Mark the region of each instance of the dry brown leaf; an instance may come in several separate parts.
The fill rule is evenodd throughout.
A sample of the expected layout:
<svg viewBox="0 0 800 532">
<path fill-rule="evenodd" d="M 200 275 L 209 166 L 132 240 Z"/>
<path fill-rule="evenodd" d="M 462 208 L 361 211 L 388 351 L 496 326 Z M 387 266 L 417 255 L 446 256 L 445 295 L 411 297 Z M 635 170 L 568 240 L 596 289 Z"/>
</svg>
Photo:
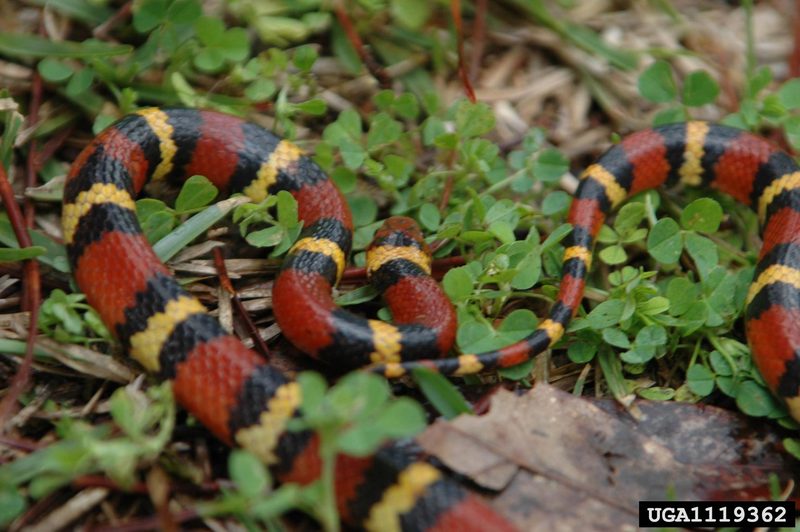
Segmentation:
<svg viewBox="0 0 800 532">
<path fill-rule="evenodd" d="M 720 409 L 688 405 L 642 402 L 637 404 L 644 416 L 641 421 L 634 420 L 627 412 L 609 403 L 598 404 L 541 383 L 521 397 L 502 389 L 492 397 L 490 412 L 484 416 L 462 416 L 451 422 L 438 421 L 417 439 L 425 450 L 454 470 L 486 488 L 504 490 L 492 503 L 522 529 L 636 529 L 639 500 L 705 500 L 721 494 L 728 498 L 751 498 L 758 495 L 766 496 L 770 473 L 775 473 L 784 484 L 792 478 L 791 461 L 777 452 L 779 437 L 751 429 L 752 424 Z M 742 430 L 749 434 L 743 442 Z"/>
</svg>

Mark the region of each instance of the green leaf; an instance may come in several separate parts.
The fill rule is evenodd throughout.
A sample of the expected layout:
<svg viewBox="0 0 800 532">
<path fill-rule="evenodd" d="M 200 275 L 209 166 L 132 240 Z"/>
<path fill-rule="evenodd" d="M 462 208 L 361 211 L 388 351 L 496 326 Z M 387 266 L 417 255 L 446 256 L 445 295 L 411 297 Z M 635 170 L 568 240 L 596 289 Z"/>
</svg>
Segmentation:
<svg viewBox="0 0 800 532">
<path fill-rule="evenodd" d="M 687 251 L 694 261 L 700 275 L 704 280 L 717 265 L 719 260 L 717 247 L 715 243 L 706 237 L 693 232 L 690 232 L 685 235 L 685 246 Z"/>
<path fill-rule="evenodd" d="M 302 401 L 302 408 L 304 415 L 308 417 L 320 414 L 319 409 L 323 405 L 328 388 L 326 380 L 318 373 L 311 371 L 304 371 L 298 376 L 297 381 L 301 387 Z"/>
<path fill-rule="evenodd" d="M 677 88 L 672 73 L 670 65 L 666 62 L 662 60 L 658 60 L 648 67 L 640 76 L 638 80 L 638 88 L 641 95 L 648 100 L 655 103 L 666 103 L 674 100 L 677 95 Z"/>
<path fill-rule="evenodd" d="M 355 172 L 348 168 L 340 166 L 333 170 L 331 177 L 342 193 L 347 193 L 351 192 L 355 189 L 357 182 L 357 177 Z"/>
<path fill-rule="evenodd" d="M 144 198 L 136 200 L 136 209 L 138 220 L 142 223 L 155 213 L 162 212 L 170 213 L 171 211 L 167 205 L 161 200 L 153 198 Z"/>
<path fill-rule="evenodd" d="M 619 329 L 614 327 L 609 327 L 602 330 L 602 336 L 604 341 L 608 344 L 620 348 L 627 349 L 631 346 L 630 341 L 626 333 Z"/>
<path fill-rule="evenodd" d="M 258 78 L 245 88 L 244 95 L 250 100 L 254 102 L 259 102 L 271 99 L 275 94 L 277 90 L 277 86 L 273 80 L 264 78 Z"/>
<path fill-rule="evenodd" d="M 733 369 L 726 358 L 718 351 L 714 350 L 709 355 L 709 360 L 714 372 L 719 376 L 732 376 L 734 373 Z"/>
<path fill-rule="evenodd" d="M 172 213 L 165 211 L 159 211 L 153 213 L 141 222 L 141 228 L 149 243 L 153 245 L 165 237 L 175 227 L 176 219 Z"/>
<path fill-rule="evenodd" d="M 70 271 L 65 249 L 63 245 L 58 244 L 50 238 L 35 230 L 27 230 L 34 246 L 43 247 L 48 251 L 45 254 L 37 256 L 40 263 L 46 264 L 61 272 L 66 273 Z M 4 211 L 0 210 L 0 242 L 11 248 L 18 248 L 19 245 L 15 234 L 7 215 Z"/>
<path fill-rule="evenodd" d="M 612 299 L 603 302 L 598 305 L 586 316 L 585 321 L 588 326 L 596 330 L 600 330 L 618 324 L 623 314 L 625 307 L 625 302 L 617 299 Z"/>
<path fill-rule="evenodd" d="M 689 204 L 683 211 L 680 218 L 681 226 L 685 229 L 708 233 L 716 232 L 723 218 L 723 212 L 722 208 L 718 202 L 710 198 L 700 198 Z"/>
<path fill-rule="evenodd" d="M 467 266 L 458 267 L 450 269 L 444 276 L 442 282 L 443 287 L 448 296 L 455 302 L 467 299 L 472 294 L 473 284 L 473 278 Z"/>
<path fill-rule="evenodd" d="M 672 218 L 665 218 L 658 221 L 653 227 L 648 235 L 647 244 L 648 251 L 652 257 L 664 264 L 673 264 L 677 262 L 680 257 L 682 250 L 682 240 L 678 224 Z"/>
<path fill-rule="evenodd" d="M 201 175 L 195 175 L 188 178 L 184 184 L 175 202 L 175 208 L 178 213 L 184 213 L 198 209 L 207 205 L 217 196 L 218 192 L 217 188 L 205 177 Z"/>
<path fill-rule="evenodd" d="M 346 134 L 355 139 L 360 138 L 362 131 L 362 124 L 360 115 L 353 109 L 346 109 L 339 114 L 336 123 L 340 125 L 346 133 Z"/>
<path fill-rule="evenodd" d="M 411 29 L 417 29 L 421 28 L 431 15 L 435 4 L 425 0 L 392 0 L 390 6 L 390 11 L 393 17 L 402 25 Z"/>
<path fill-rule="evenodd" d="M 487 133 L 493 129 L 495 124 L 495 117 L 493 111 L 487 104 L 482 102 L 472 103 L 466 100 L 461 100 L 457 105 L 455 118 L 456 120 L 455 130 L 461 138 L 469 138 L 478 137 Z"/>
<path fill-rule="evenodd" d="M 14 249 L 16 248 L 0 248 L 0 262 L 13 262 L 31 259 L 45 254 L 47 251 L 44 247 L 38 246 L 32 246 L 30 247 Z"/>
<path fill-rule="evenodd" d="M 138 9 L 134 9 L 133 16 L 133 26 L 135 30 L 141 33 L 145 33 L 154 29 L 166 19 L 168 4 L 162 0 L 144 0 L 137 4 Z"/>
<path fill-rule="evenodd" d="M 621 235 L 629 233 L 635 230 L 646 216 L 646 209 L 644 203 L 636 201 L 623 206 L 618 213 L 614 223 L 614 229 Z"/>
<path fill-rule="evenodd" d="M 235 449 L 231 451 L 228 461 L 228 467 L 231 478 L 238 488 L 245 496 L 254 497 L 264 494 L 269 486 L 271 481 L 268 473 L 263 463 L 254 455 L 244 450 L 239 449 Z"/>
<path fill-rule="evenodd" d="M 515 241 L 515 237 L 513 227 L 505 221 L 495 221 L 490 224 L 487 229 L 493 235 L 499 240 L 504 243 L 507 244 Z"/>
<path fill-rule="evenodd" d="M 441 222 L 441 216 L 438 208 L 434 205 L 430 203 L 425 203 L 420 206 L 418 216 L 420 221 L 424 228 L 430 231 L 437 231 Z"/>
<path fill-rule="evenodd" d="M 54 83 L 66 81 L 74 72 L 72 68 L 67 64 L 52 57 L 47 57 L 38 63 L 37 67 L 39 72 L 46 81 L 54 82 Z"/>
<path fill-rule="evenodd" d="M 245 240 L 252 246 L 257 247 L 272 247 L 278 245 L 283 240 L 285 233 L 284 227 L 279 226 L 273 226 L 248 233 Z"/>
<path fill-rule="evenodd" d="M 673 399 L 675 396 L 675 392 L 672 388 L 660 387 L 654 387 L 637 390 L 637 394 L 644 399 L 655 401 L 667 401 Z"/>
<path fill-rule="evenodd" d="M 627 261 L 627 255 L 624 248 L 618 244 L 613 246 L 610 246 L 603 249 L 598 253 L 599 258 L 606 264 L 613 265 L 621 264 Z"/>
<path fill-rule="evenodd" d="M 250 51 L 250 40 L 247 35 L 247 31 L 243 28 L 230 28 L 222 34 L 222 39 L 219 46 L 228 61 L 236 62 L 237 61 L 244 61 Z"/>
<path fill-rule="evenodd" d="M 747 80 L 747 96 L 754 98 L 772 82 L 773 78 L 772 72 L 770 68 L 766 66 L 760 68 L 751 76 Z"/>
<path fill-rule="evenodd" d="M 55 41 L 34 35 L 22 33 L 0 32 L 0 54 L 16 58 L 28 59 L 33 58 L 45 58 L 68 57 L 85 59 L 104 58 L 121 55 L 130 54 L 134 48 L 127 45 L 114 45 L 107 42 L 103 42 L 89 39 L 83 42 L 63 41 Z"/>
<path fill-rule="evenodd" d="M 186 25 L 191 24 L 202 15 L 202 9 L 198 1 L 199 0 L 172 0 L 169 5 L 166 15 L 167 19 L 174 24 L 181 24 Z"/>
<path fill-rule="evenodd" d="M 84 23 L 91 27 L 95 27 L 100 25 L 111 17 L 115 12 L 102 4 L 89 0 L 59 0 L 55 2 L 52 0 L 27 0 L 28 4 L 44 7 L 62 14 L 71 19 L 79 21 Z"/>
<path fill-rule="evenodd" d="M 680 277 L 671 280 L 667 286 L 666 295 L 670 302 L 670 314 L 674 316 L 680 316 L 687 312 L 693 303 L 697 302 L 698 291 L 696 285 L 686 278 Z"/>
<path fill-rule="evenodd" d="M 543 253 L 564 239 L 567 235 L 571 233 L 572 229 L 571 225 L 566 223 L 559 226 L 551 232 L 541 245 L 541 250 Z"/>
<path fill-rule="evenodd" d="M 597 359 L 604 376 L 609 389 L 617 400 L 622 400 L 628 393 L 624 378 L 622 374 L 622 368 L 619 360 L 610 349 L 602 349 L 598 355 Z"/>
<path fill-rule="evenodd" d="M 545 216 L 552 216 L 559 213 L 566 212 L 569 207 L 572 197 L 564 191 L 553 191 L 546 195 L 542 202 L 542 214 Z"/>
<path fill-rule="evenodd" d="M 571 361 L 577 364 L 584 364 L 590 362 L 594 357 L 597 352 L 597 344 L 598 343 L 581 339 L 571 344 L 568 348 L 568 356 Z"/>
<path fill-rule="evenodd" d="M 239 196 L 226 199 L 208 207 L 190 218 L 169 234 L 156 243 L 153 248 L 159 258 L 163 261 L 169 260 L 189 243 L 227 215 L 233 209 L 239 205 L 249 202 L 249 198 Z"/>
<path fill-rule="evenodd" d="M 385 437 L 381 430 L 373 424 L 357 424 L 346 430 L 338 436 L 336 441 L 338 450 L 346 455 L 358 457 L 364 457 L 374 453 L 383 442 Z"/>
<path fill-rule="evenodd" d="M 200 51 L 194 57 L 194 64 L 201 70 L 208 72 L 215 72 L 221 69 L 225 61 L 224 54 L 218 48 L 206 48 Z"/>
<path fill-rule="evenodd" d="M 782 442 L 784 449 L 790 453 L 796 460 L 800 460 L 800 440 L 796 438 L 783 438 Z M 2 523 L 2 519 L 0 519 L 0 526 Z M 1 503 L 0 507 L 2 507 Z"/>
<path fill-rule="evenodd" d="M 74 98 L 79 98 L 83 96 L 85 92 L 89 90 L 94 80 L 94 71 L 89 68 L 83 68 L 74 74 L 67 84 L 65 89 L 67 94 L 68 95 Z"/>
<path fill-rule="evenodd" d="M 658 112 L 653 119 L 653 125 L 657 126 L 686 121 L 688 117 L 687 114 L 682 107 L 671 107 Z"/>
<path fill-rule="evenodd" d="M 390 438 L 400 438 L 411 437 L 420 432 L 426 427 L 427 423 L 425 413 L 420 404 L 413 400 L 407 397 L 402 397 L 394 400 L 386 406 L 375 421 L 377 428 L 386 436 Z"/>
<path fill-rule="evenodd" d="M 661 346 L 666 344 L 668 340 L 666 330 L 660 325 L 649 325 L 644 327 L 637 333 L 635 341 L 637 345 L 646 346 Z"/>
<path fill-rule="evenodd" d="M 286 227 L 296 226 L 299 222 L 298 207 L 296 200 L 292 194 L 285 190 L 282 190 L 277 193 L 277 213 L 279 222 Z"/>
<path fill-rule="evenodd" d="M 515 268 L 517 272 L 511 280 L 510 285 L 517 290 L 527 290 L 533 287 L 538 281 L 541 275 L 541 254 L 538 248 L 535 248 L 518 263 Z"/>
<path fill-rule="evenodd" d="M 778 91 L 778 96 L 780 101 L 786 109 L 794 110 L 796 109 L 800 109 L 800 78 L 792 78 L 783 83 Z"/>
<path fill-rule="evenodd" d="M 699 107 L 713 102 L 719 94 L 719 87 L 715 80 L 705 71 L 700 70 L 689 73 L 685 79 L 682 94 L 684 104 L 691 107 Z"/>
<path fill-rule="evenodd" d="M 777 407 L 774 399 L 769 391 L 764 387 L 752 380 L 748 380 L 743 382 L 738 386 L 736 398 L 736 402 L 739 409 L 746 414 L 755 417 L 763 417 L 768 415 L 774 411 Z"/>
<path fill-rule="evenodd" d="M 377 216 L 378 208 L 374 199 L 366 196 L 357 196 L 349 198 L 348 203 L 352 212 L 354 224 L 358 227 L 365 226 L 375 221 Z"/>
<path fill-rule="evenodd" d="M 688 386 L 691 391 L 700 397 L 704 397 L 710 394 L 714 388 L 714 376 L 708 368 L 701 364 L 693 364 L 688 370 L 686 376 Z"/>
<path fill-rule="evenodd" d="M 339 144 L 340 151 L 343 161 L 347 168 L 354 170 L 360 167 L 366 158 L 367 154 L 360 145 L 348 140 L 345 140 Z"/>
<path fill-rule="evenodd" d="M 644 365 L 654 358 L 656 351 L 653 346 L 643 345 L 634 345 L 632 349 L 621 354 L 620 357 L 626 363 L 631 364 Z"/>
<path fill-rule="evenodd" d="M 360 304 L 375 299 L 380 295 L 375 288 L 370 285 L 365 285 L 349 291 L 342 292 L 334 299 L 336 304 L 340 306 L 344 306 Z"/>
<path fill-rule="evenodd" d="M 137 414 L 133 396 L 125 388 L 120 388 L 112 394 L 110 401 L 110 412 L 114 420 L 126 434 L 133 437 L 137 437 L 142 435 L 143 427 L 142 418 Z"/>
<path fill-rule="evenodd" d="M 308 115 L 317 116 L 323 115 L 327 110 L 327 104 L 322 98 L 314 98 L 312 99 L 294 104 L 294 108 Z"/>
<path fill-rule="evenodd" d="M 0 489 L 0 527 L 7 526 L 25 510 L 26 506 L 26 501 L 24 496 L 14 488 L 10 486 L 5 486 Z"/>
<path fill-rule="evenodd" d="M 784 119 L 783 125 L 784 131 L 789 142 L 795 150 L 800 150 L 800 116 L 789 116 Z"/>
<path fill-rule="evenodd" d="M 379 113 L 372 119 L 367 137 L 367 149 L 371 151 L 380 146 L 394 142 L 399 139 L 403 129 L 400 123 L 385 113 Z"/>
<path fill-rule="evenodd" d="M 318 57 L 316 47 L 309 45 L 303 45 L 296 49 L 292 58 L 293 64 L 299 69 L 307 72 L 311 70 Z"/>
<path fill-rule="evenodd" d="M 440 374 L 434 372 L 429 369 L 420 367 L 412 370 L 412 375 L 415 381 L 425 396 L 442 416 L 448 419 L 452 419 L 462 414 L 473 414 L 472 408 L 453 384 Z"/>
<path fill-rule="evenodd" d="M 413 93 L 403 93 L 398 95 L 394 101 L 392 107 L 399 117 L 409 120 L 416 120 L 419 114 L 419 103 L 416 97 Z"/>
<path fill-rule="evenodd" d="M 549 148 L 542 151 L 534 162 L 533 169 L 534 175 L 543 181 L 552 183 L 557 180 L 569 170 L 569 161 L 561 152 L 553 148 Z"/>
</svg>

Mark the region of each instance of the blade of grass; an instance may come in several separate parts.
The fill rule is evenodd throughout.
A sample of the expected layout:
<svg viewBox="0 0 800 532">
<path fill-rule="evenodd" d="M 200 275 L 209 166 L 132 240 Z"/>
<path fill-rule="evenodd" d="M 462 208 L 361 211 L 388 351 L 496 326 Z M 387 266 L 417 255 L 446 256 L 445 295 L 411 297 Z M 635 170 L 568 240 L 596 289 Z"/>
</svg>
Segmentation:
<svg viewBox="0 0 800 532">
<path fill-rule="evenodd" d="M 70 272 L 65 247 L 34 230 L 28 230 L 33 245 L 45 248 L 46 253 L 37 257 L 40 262 L 64 273 Z M 19 247 L 10 222 L 6 213 L 0 211 L 0 243 L 12 248 L 17 248 Z"/>
<path fill-rule="evenodd" d="M 67 57 L 80 58 L 100 58 L 133 53 L 133 47 L 126 45 L 117 45 L 96 41 L 87 41 L 83 42 L 65 41 L 57 42 L 34 35 L 18 33 L 0 33 L 0 54 L 15 58 Z"/>
<path fill-rule="evenodd" d="M 114 11 L 96 2 L 89 2 L 85 0 L 27 0 L 27 3 L 38 6 L 46 7 L 62 14 L 70 18 L 84 23 L 93 27 L 101 24 L 113 15 Z"/>
<path fill-rule="evenodd" d="M 250 202 L 250 198 L 242 196 L 237 196 L 219 202 L 207 208 L 190 218 L 156 243 L 153 248 L 156 253 L 162 261 L 167 261 L 197 237 L 206 231 L 229 213 L 233 209 L 242 204 Z"/>
<path fill-rule="evenodd" d="M 414 379 L 426 397 L 440 414 L 447 419 L 452 419 L 462 414 L 474 414 L 472 408 L 463 396 L 453 384 L 440 374 L 432 371 L 426 368 L 415 368 L 412 373 Z"/>
</svg>

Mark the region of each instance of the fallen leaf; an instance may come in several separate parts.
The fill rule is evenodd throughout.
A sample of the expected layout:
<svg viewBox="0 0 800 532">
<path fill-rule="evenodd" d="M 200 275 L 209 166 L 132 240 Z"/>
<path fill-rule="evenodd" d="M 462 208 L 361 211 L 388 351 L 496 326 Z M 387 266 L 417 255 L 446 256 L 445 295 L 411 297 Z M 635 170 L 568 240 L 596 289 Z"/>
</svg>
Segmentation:
<svg viewBox="0 0 800 532">
<path fill-rule="evenodd" d="M 798 471 L 797 465 L 779 451 L 780 437 L 763 425 L 753 432 L 747 420 L 717 409 L 671 403 L 636 402 L 641 419 L 634 419 L 628 412 L 610 402 L 597 402 L 575 396 L 541 383 L 522 397 L 501 389 L 492 397 L 490 412 L 484 416 L 461 416 L 452 421 L 437 421 L 417 439 L 424 450 L 456 472 L 468 477 L 481 487 L 503 491 L 491 501 L 494 507 L 524 530 L 572 530 L 576 528 L 634 530 L 638 524 L 638 502 L 642 500 L 674 500 L 745 499 L 754 493 L 767 493 L 770 472 L 785 486 Z M 748 445 L 741 439 L 747 430 L 753 433 Z"/>
</svg>

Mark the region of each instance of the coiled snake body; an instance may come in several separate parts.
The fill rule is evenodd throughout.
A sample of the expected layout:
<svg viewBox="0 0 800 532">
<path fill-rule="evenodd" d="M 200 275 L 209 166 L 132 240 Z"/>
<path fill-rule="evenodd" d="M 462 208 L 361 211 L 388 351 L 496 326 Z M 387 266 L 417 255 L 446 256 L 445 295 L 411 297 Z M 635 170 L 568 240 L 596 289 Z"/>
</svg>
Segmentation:
<svg viewBox="0 0 800 532">
<path fill-rule="evenodd" d="M 363 319 L 335 307 L 330 291 L 342 275 L 351 244 L 353 226 L 348 206 L 329 178 L 294 145 L 257 126 L 233 117 L 209 111 L 148 108 L 126 117 L 104 131 L 79 155 L 69 174 L 64 193 L 63 228 L 69 257 L 78 286 L 130 355 L 149 371 L 172 381 L 177 400 L 221 440 L 247 448 L 273 467 L 281 481 L 311 482 L 320 472 L 316 435 L 309 432 L 287 432 L 284 427 L 300 405 L 300 387 L 224 330 L 199 301 L 183 290 L 148 245 L 136 220 L 134 199 L 148 180 L 176 181 L 200 173 L 226 193 L 243 192 L 257 201 L 281 189 L 294 195 L 305 229 L 285 259 L 273 289 L 274 312 L 284 335 L 301 350 L 328 363 L 353 367 L 369 364 L 390 378 L 424 365 L 446 374 L 460 375 L 520 363 L 557 342 L 580 303 L 596 237 L 607 213 L 630 195 L 666 183 L 709 184 L 757 210 L 764 242 L 747 300 L 746 330 L 756 363 L 772 390 L 785 401 L 795 419 L 800 419 L 800 170 L 790 157 L 759 137 L 731 128 L 700 122 L 664 126 L 631 134 L 586 170 L 567 219 L 574 226 L 567 240 L 560 291 L 550 314 L 529 337 L 498 351 L 432 360 L 426 358 L 447 353 L 454 339 L 455 319 L 450 303 L 430 276 L 430 259 L 420 233 L 408 219 L 395 218 L 380 230 L 368 254 L 368 270 L 374 283 L 384 291 L 396 324 Z M 504 530 L 512 527 L 476 497 L 444 478 L 437 469 L 390 447 L 367 459 L 339 457 L 336 474 L 338 506 L 344 521 L 372 529 Z"/>
</svg>

